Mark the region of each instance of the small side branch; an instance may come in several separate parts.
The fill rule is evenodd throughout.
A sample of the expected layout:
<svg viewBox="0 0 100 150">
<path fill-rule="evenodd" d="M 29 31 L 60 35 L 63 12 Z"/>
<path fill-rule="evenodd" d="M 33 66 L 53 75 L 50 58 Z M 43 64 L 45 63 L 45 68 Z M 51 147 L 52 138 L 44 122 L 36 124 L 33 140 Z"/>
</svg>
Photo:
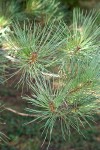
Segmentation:
<svg viewBox="0 0 100 150">
<path fill-rule="evenodd" d="M 11 112 L 16 114 L 16 115 L 28 117 L 34 117 L 34 115 L 32 114 L 28 114 L 19 112 L 10 108 L 6 107 L 4 107 L 4 109 Z"/>
<path fill-rule="evenodd" d="M 81 84 L 74 89 L 73 89 L 68 93 L 71 94 L 75 92 L 78 92 L 80 90 L 84 87 L 89 85 L 93 82 L 92 81 L 88 81 L 88 82 Z"/>
</svg>

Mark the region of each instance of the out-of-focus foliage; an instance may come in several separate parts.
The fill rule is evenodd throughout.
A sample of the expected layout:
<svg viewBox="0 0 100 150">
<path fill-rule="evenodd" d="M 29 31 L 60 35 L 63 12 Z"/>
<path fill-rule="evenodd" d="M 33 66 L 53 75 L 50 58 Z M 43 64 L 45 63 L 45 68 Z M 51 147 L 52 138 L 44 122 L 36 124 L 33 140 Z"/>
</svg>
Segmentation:
<svg viewBox="0 0 100 150">
<path fill-rule="evenodd" d="M 64 17 L 64 13 L 61 5 L 59 0 L 48 0 L 50 1 L 46 0 L 28 0 L 26 4 L 26 10 L 24 10 L 28 13 L 32 14 L 35 19 L 38 19 L 43 21 L 43 19 L 45 23 L 46 22 L 50 20 L 52 18 L 53 20 L 53 18 L 55 19 L 56 17 L 56 20 L 60 20 Z"/>
<path fill-rule="evenodd" d="M 6 65 L 5 64 L 6 60 L 1 50 L 0 51 L 0 84 L 3 83 L 5 76 L 5 71 Z"/>
<path fill-rule="evenodd" d="M 11 0 L 12 1 L 1 0 L 0 3 L 0 27 L 3 27 L 11 23 L 11 20 L 16 16 L 19 11 L 19 4 L 18 6 L 17 1 Z"/>
<path fill-rule="evenodd" d="M 0 3 L 0 43 L 2 46 L 3 42 L 3 40 L 2 42 L 3 38 L 7 35 L 6 34 L 10 32 L 10 26 L 12 22 L 12 20 L 18 17 L 19 17 L 19 9 L 20 11 L 19 6 L 17 2 L 18 1 L 10 0 L 12 1 L 1 0 Z"/>
</svg>

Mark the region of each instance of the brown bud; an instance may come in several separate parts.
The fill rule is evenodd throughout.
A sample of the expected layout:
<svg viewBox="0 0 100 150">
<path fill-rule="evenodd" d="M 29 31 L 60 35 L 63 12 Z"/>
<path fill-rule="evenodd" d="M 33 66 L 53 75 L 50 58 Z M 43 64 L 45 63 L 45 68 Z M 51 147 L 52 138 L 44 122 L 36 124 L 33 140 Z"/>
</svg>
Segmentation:
<svg viewBox="0 0 100 150">
<path fill-rule="evenodd" d="M 37 60 L 37 56 L 38 56 L 36 52 L 33 52 L 30 57 L 30 60 L 29 58 L 31 65 L 33 63 Z"/>
</svg>

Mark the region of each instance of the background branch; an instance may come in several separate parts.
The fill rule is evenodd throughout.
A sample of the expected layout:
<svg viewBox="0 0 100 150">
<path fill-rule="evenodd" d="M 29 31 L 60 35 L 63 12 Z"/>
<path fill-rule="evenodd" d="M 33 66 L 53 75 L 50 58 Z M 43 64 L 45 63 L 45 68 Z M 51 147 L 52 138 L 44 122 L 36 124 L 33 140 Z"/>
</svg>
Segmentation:
<svg viewBox="0 0 100 150">
<path fill-rule="evenodd" d="M 16 114 L 20 116 L 30 117 L 34 117 L 34 115 L 32 114 L 28 114 L 19 112 L 13 109 L 6 107 L 4 107 L 4 109 L 11 112 Z"/>
</svg>

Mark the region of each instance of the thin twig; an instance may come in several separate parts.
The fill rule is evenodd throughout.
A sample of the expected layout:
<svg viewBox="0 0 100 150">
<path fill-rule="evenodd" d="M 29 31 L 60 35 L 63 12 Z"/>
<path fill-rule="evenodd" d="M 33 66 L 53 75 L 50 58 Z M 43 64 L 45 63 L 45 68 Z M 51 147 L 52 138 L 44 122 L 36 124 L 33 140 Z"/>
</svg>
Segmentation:
<svg viewBox="0 0 100 150">
<path fill-rule="evenodd" d="M 4 109 L 16 114 L 20 116 L 30 117 L 34 117 L 34 115 L 32 114 L 28 114 L 19 112 L 10 108 L 6 107 L 4 107 Z"/>
<path fill-rule="evenodd" d="M 80 90 L 85 86 L 89 85 L 93 82 L 92 81 L 88 81 L 85 83 L 81 84 L 74 89 L 73 89 L 68 93 L 71 94 L 75 92 L 78 92 Z"/>
</svg>

